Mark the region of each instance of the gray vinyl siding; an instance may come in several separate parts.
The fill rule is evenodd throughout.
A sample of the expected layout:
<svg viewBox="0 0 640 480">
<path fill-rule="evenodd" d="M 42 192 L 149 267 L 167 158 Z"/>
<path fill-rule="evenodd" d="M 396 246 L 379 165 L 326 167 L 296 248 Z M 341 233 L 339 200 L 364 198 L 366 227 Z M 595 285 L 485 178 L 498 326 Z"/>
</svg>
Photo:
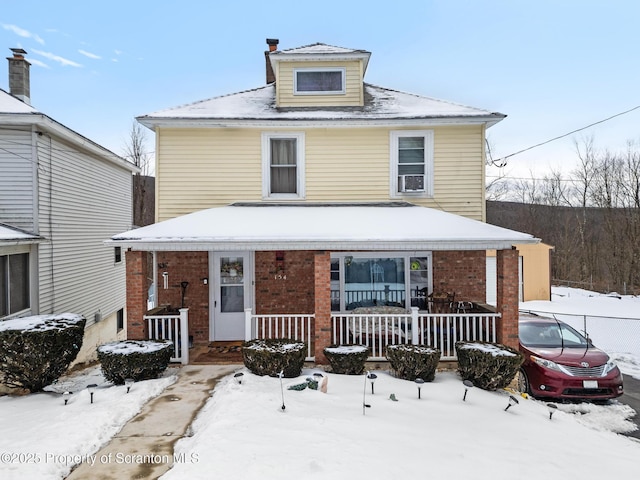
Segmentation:
<svg viewBox="0 0 640 480">
<path fill-rule="evenodd" d="M 132 176 L 130 171 L 94 156 L 79 151 L 74 147 L 43 134 L 38 140 L 40 235 L 46 239 L 39 247 L 40 313 L 71 312 L 85 315 L 89 324 L 93 322 L 95 313 L 100 312 L 103 318 L 124 307 L 126 302 L 125 263 L 115 264 L 113 247 L 106 247 L 103 242 L 115 234 L 130 229 L 132 222 Z"/>
<path fill-rule="evenodd" d="M 0 127 L 0 222 L 5 223 L 32 232 L 37 228 L 34 222 L 34 177 L 35 163 L 32 158 L 32 136 L 30 128 L 11 127 L 7 128 Z"/>
</svg>

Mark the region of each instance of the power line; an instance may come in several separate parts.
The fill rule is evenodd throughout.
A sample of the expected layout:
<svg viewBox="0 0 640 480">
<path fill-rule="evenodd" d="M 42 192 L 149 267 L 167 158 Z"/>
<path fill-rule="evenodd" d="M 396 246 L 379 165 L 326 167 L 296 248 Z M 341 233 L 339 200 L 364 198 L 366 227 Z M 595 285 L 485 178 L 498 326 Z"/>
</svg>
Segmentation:
<svg viewBox="0 0 640 480">
<path fill-rule="evenodd" d="M 640 105 L 639 105 L 625 111 L 618 113 L 606 118 L 559 136 L 550 139 L 506 156 L 502 157 L 497 160 L 491 160 L 491 164 L 495 166 L 502 167 L 506 166 L 506 160 L 509 158 L 522 153 L 557 140 L 563 138 L 591 127 L 608 121 L 614 118 L 627 114 L 640 108 Z"/>
</svg>

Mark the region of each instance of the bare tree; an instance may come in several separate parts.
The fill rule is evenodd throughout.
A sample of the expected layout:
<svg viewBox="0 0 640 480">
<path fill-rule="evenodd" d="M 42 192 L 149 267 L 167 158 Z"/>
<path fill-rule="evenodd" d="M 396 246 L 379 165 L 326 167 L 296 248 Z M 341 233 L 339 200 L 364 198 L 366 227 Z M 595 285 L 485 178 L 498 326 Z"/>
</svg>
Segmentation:
<svg viewBox="0 0 640 480">
<path fill-rule="evenodd" d="M 124 148 L 125 156 L 127 159 L 140 168 L 140 173 L 134 175 L 133 184 L 133 217 L 134 225 L 141 226 L 147 225 L 153 223 L 154 219 L 154 203 L 153 199 L 154 189 L 153 179 L 150 174 L 152 170 L 152 162 L 153 158 L 152 154 L 148 152 L 146 146 L 147 142 L 146 131 L 139 123 L 133 121 L 128 140 Z"/>
</svg>

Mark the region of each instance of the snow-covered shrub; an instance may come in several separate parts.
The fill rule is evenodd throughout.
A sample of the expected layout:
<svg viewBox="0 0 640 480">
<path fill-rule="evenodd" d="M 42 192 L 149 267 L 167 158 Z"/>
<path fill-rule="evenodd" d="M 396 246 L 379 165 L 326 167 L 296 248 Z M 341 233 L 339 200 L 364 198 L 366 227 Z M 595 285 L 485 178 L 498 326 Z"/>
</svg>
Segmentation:
<svg viewBox="0 0 640 480">
<path fill-rule="evenodd" d="M 55 315 L 40 315 L 14 319 L 0 322 L 0 370 L 4 385 L 13 388 L 20 388 L 35 392 L 39 391 L 56 380 L 66 371 L 70 364 L 76 357 L 82 345 L 86 319 L 81 315 L 66 313 Z"/>
<path fill-rule="evenodd" d="M 268 375 L 273 377 L 277 376 L 282 371 L 285 378 L 294 378 L 301 374 L 307 351 L 306 343 L 290 339 L 282 338 L 280 339 L 258 339 L 246 342 L 242 346 L 242 350 L 244 365 L 253 373 L 260 376 Z"/>
<path fill-rule="evenodd" d="M 440 358 L 441 354 L 440 350 L 423 345 L 417 345 L 399 344 L 397 345 L 388 345 L 386 349 L 386 357 L 389 362 L 392 369 L 395 373 L 396 377 L 407 380 L 413 381 L 417 378 L 421 378 L 426 382 L 430 382 L 434 380 L 436 371 Z"/>
<path fill-rule="evenodd" d="M 463 380 L 471 380 L 475 386 L 487 390 L 495 390 L 507 387 L 513 380 L 524 360 L 524 356 L 518 351 L 504 345 L 484 342 L 457 342 L 455 346 L 458 358 L 458 372 Z"/>
<path fill-rule="evenodd" d="M 333 373 L 355 375 L 359 375 L 363 373 L 366 361 L 369 356 L 369 348 L 364 345 L 332 345 L 323 349 L 324 353 L 328 360 Z"/>
<path fill-rule="evenodd" d="M 117 385 L 123 385 L 128 378 L 138 381 L 157 378 L 168 366 L 174 344 L 168 340 L 163 341 L 149 340 L 126 340 L 104 344 L 98 347 L 97 354 L 105 379 Z"/>
</svg>

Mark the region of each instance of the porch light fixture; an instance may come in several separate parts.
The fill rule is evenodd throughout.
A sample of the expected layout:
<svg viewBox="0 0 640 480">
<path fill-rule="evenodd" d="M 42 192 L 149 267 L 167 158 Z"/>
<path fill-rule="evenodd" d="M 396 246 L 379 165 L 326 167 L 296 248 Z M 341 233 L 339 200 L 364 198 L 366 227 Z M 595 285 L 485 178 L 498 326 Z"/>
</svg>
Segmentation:
<svg viewBox="0 0 640 480">
<path fill-rule="evenodd" d="M 90 403 L 93 404 L 93 402 L 94 392 L 97 387 L 97 384 L 93 383 L 95 384 L 91 384 L 87 385 L 87 390 L 89 391 L 90 397 Z"/>
<path fill-rule="evenodd" d="M 557 410 L 558 408 L 556 404 L 552 403 L 548 403 L 546 404 L 549 414 L 549 419 L 551 420 L 553 415 Z"/>
<path fill-rule="evenodd" d="M 132 386 L 133 386 L 134 382 L 135 381 L 131 378 L 126 378 L 124 381 L 124 383 L 127 389 L 126 393 L 129 393 Z"/>
<path fill-rule="evenodd" d="M 374 393 L 374 384 L 377 378 L 377 375 L 374 373 L 369 373 L 368 372 L 367 377 L 370 381 L 371 385 L 371 391 L 373 395 Z"/>
<path fill-rule="evenodd" d="M 283 376 L 283 370 L 281 370 L 278 374 L 280 381 L 281 390 L 282 404 L 281 408 L 282 412 L 284 412 L 286 408 L 285 406 L 284 397 L 284 392 L 282 380 Z"/>
<path fill-rule="evenodd" d="M 364 378 L 363 398 L 363 415 L 365 415 L 366 409 L 367 408 L 371 408 L 371 405 L 366 403 L 365 399 L 366 397 L 366 390 L 367 380 L 371 374 L 367 371 L 367 372 Z"/>
<path fill-rule="evenodd" d="M 64 391 L 62 395 L 64 400 L 64 405 L 67 405 L 70 398 L 70 395 L 73 393 L 69 391 Z"/>
<path fill-rule="evenodd" d="M 168 289 L 168 277 L 169 275 L 167 271 L 166 271 L 162 273 L 163 281 L 163 287 L 165 290 Z"/>
<path fill-rule="evenodd" d="M 235 380 L 237 384 L 241 385 L 242 384 L 243 376 L 244 375 L 243 372 L 238 372 L 234 374 L 234 380 Z"/>
<path fill-rule="evenodd" d="M 468 390 L 474 386 L 472 382 L 468 379 L 463 381 L 463 385 L 465 386 L 465 389 L 463 397 L 463 401 L 466 401 L 466 397 Z"/>
<path fill-rule="evenodd" d="M 513 395 L 509 395 L 509 402 L 504 411 L 506 411 L 511 407 L 515 405 L 519 404 L 519 403 L 518 399 L 514 396 Z"/>
<path fill-rule="evenodd" d="M 421 397 L 421 388 L 424 383 L 425 383 L 423 379 L 421 378 L 416 378 L 415 381 L 416 384 L 418 389 L 418 399 L 422 398 Z"/>
</svg>

